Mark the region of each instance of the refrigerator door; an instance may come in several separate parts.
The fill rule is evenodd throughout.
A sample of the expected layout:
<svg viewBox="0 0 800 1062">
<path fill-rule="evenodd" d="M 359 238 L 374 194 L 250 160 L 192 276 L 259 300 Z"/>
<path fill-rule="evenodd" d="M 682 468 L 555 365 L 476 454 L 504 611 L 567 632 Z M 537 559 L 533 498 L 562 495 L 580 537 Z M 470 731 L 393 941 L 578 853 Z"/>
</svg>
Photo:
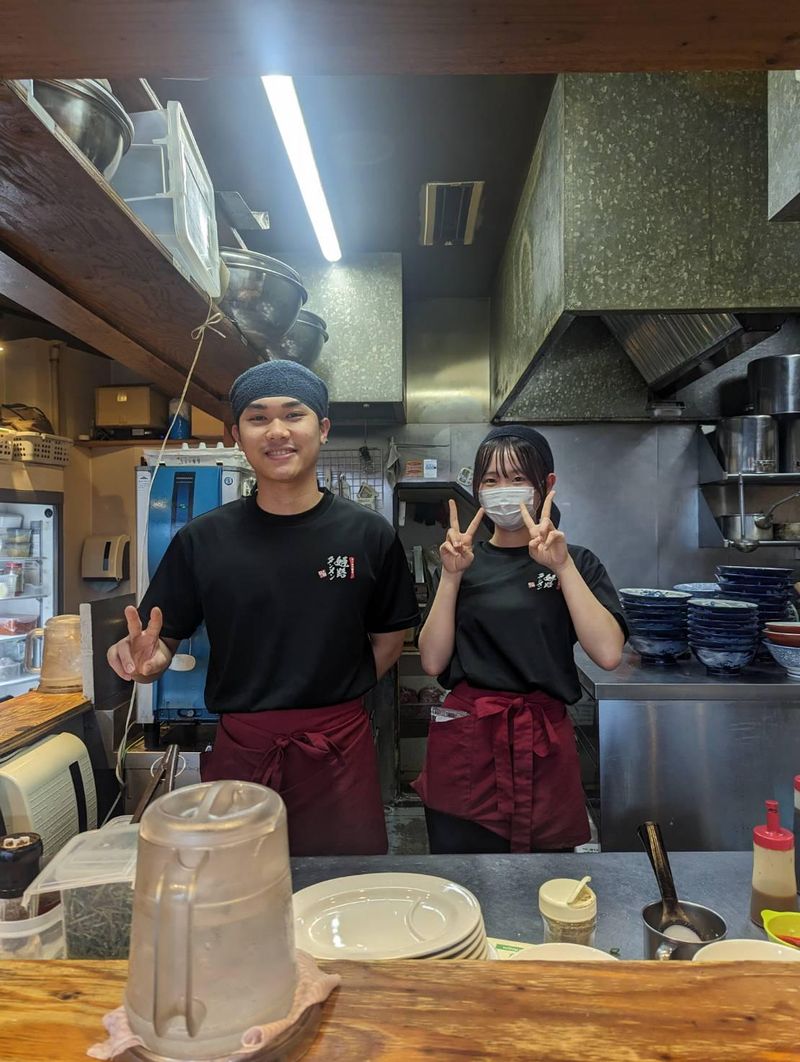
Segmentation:
<svg viewBox="0 0 800 1062">
<path fill-rule="evenodd" d="M 25 669 L 25 640 L 29 630 L 43 627 L 47 620 L 59 613 L 61 598 L 61 559 L 60 538 L 63 495 L 52 493 L 1 490 L 0 495 L 0 699 L 21 694 L 37 687 L 39 682 L 38 673 Z"/>
</svg>

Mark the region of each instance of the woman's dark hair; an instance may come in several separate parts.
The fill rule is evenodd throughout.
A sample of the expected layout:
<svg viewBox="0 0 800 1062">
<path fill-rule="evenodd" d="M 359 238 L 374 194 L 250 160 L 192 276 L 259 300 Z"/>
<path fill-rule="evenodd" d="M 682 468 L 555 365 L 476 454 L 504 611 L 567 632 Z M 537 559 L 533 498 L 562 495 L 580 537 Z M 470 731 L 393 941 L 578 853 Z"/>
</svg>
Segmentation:
<svg viewBox="0 0 800 1062">
<path fill-rule="evenodd" d="M 525 476 L 535 489 L 537 504 L 535 519 L 539 518 L 544 500 L 547 495 L 547 476 L 552 470 L 548 468 L 540 452 L 529 441 L 508 435 L 484 441 L 476 453 L 473 476 L 473 496 L 478 503 L 480 486 L 493 459 L 496 454 L 499 471 L 505 478 L 514 472 L 519 472 Z"/>
</svg>

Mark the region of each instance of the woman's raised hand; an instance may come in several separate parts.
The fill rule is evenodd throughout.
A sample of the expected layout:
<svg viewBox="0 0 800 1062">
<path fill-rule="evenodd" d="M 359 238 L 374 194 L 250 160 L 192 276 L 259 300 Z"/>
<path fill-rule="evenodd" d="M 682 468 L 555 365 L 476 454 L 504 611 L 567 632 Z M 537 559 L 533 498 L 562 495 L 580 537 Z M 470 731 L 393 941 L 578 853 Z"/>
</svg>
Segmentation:
<svg viewBox="0 0 800 1062">
<path fill-rule="evenodd" d="M 541 514 L 538 523 L 534 520 L 523 503 L 519 505 L 526 526 L 530 534 L 529 551 L 531 559 L 557 573 L 570 561 L 565 534 L 555 528 L 550 516 L 555 494 L 554 490 L 549 492 L 542 507 Z"/>
<path fill-rule="evenodd" d="M 457 574 L 466 570 L 471 564 L 474 558 L 472 547 L 474 535 L 484 515 L 484 508 L 480 508 L 464 533 L 460 531 L 458 512 L 455 500 L 450 499 L 449 503 L 450 519 L 450 526 L 445 541 L 440 547 L 440 556 L 444 570 L 452 574 Z"/>
</svg>

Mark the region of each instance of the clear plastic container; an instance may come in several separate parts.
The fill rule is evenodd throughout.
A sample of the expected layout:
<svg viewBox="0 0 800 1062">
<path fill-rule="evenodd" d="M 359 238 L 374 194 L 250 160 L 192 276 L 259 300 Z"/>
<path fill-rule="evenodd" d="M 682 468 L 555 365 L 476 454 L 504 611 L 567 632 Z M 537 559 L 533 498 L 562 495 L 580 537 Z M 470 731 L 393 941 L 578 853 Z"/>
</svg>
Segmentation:
<svg viewBox="0 0 800 1062">
<path fill-rule="evenodd" d="M 4 599 L 14 597 L 17 593 L 17 589 L 19 581 L 17 575 L 14 571 L 8 570 L 0 571 L 0 599 Z"/>
<path fill-rule="evenodd" d="M 0 960 L 15 959 L 57 959 L 66 957 L 64 930 L 62 919 L 62 906 L 58 904 L 44 914 L 32 918 L 12 921 L 0 921 Z"/>
<path fill-rule="evenodd" d="M 597 902 L 595 894 L 587 885 L 591 878 L 587 876 L 582 879 L 552 879 L 544 883 L 539 889 L 539 907 L 544 927 L 544 943 L 570 943 L 594 947 L 597 916 Z"/>
<path fill-rule="evenodd" d="M 134 127 L 134 137 L 132 145 L 121 161 L 112 181 L 114 189 L 168 250 L 179 269 L 213 297 L 220 296 L 220 261 L 213 185 L 180 103 L 169 100 L 166 109 L 130 114 Z"/>
<path fill-rule="evenodd" d="M 25 558 L 31 556 L 31 531 L 27 529 L 7 529 L 0 531 L 0 556 L 18 558 Z"/>
<path fill-rule="evenodd" d="M 25 891 L 24 902 L 30 905 L 34 896 L 45 893 L 60 892 L 62 900 L 66 957 L 74 959 L 128 958 L 139 826 L 127 824 L 82 833 L 73 838 L 53 859 Z"/>
</svg>

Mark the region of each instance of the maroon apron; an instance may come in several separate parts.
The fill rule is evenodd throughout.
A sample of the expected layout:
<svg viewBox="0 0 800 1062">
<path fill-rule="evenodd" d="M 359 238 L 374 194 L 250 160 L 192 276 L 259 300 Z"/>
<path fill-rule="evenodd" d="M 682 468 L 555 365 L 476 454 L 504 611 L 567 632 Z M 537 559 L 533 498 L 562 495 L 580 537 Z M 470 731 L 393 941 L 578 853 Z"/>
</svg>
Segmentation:
<svg viewBox="0 0 800 1062">
<path fill-rule="evenodd" d="M 430 723 L 424 769 L 413 786 L 425 805 L 437 811 L 473 821 L 510 840 L 511 852 L 570 848 L 589 841 L 590 835 L 574 730 L 564 704 L 542 693 L 518 694 L 477 689 L 461 682 L 446 698 L 442 707 L 468 713 L 456 719 Z"/>
<path fill-rule="evenodd" d="M 212 750 L 201 755 L 200 774 L 204 782 L 230 778 L 257 782 L 276 790 L 286 803 L 290 851 L 294 856 L 386 854 L 388 845 L 376 756 L 370 724 L 361 699 L 337 705 L 317 708 L 221 714 Z"/>
</svg>

